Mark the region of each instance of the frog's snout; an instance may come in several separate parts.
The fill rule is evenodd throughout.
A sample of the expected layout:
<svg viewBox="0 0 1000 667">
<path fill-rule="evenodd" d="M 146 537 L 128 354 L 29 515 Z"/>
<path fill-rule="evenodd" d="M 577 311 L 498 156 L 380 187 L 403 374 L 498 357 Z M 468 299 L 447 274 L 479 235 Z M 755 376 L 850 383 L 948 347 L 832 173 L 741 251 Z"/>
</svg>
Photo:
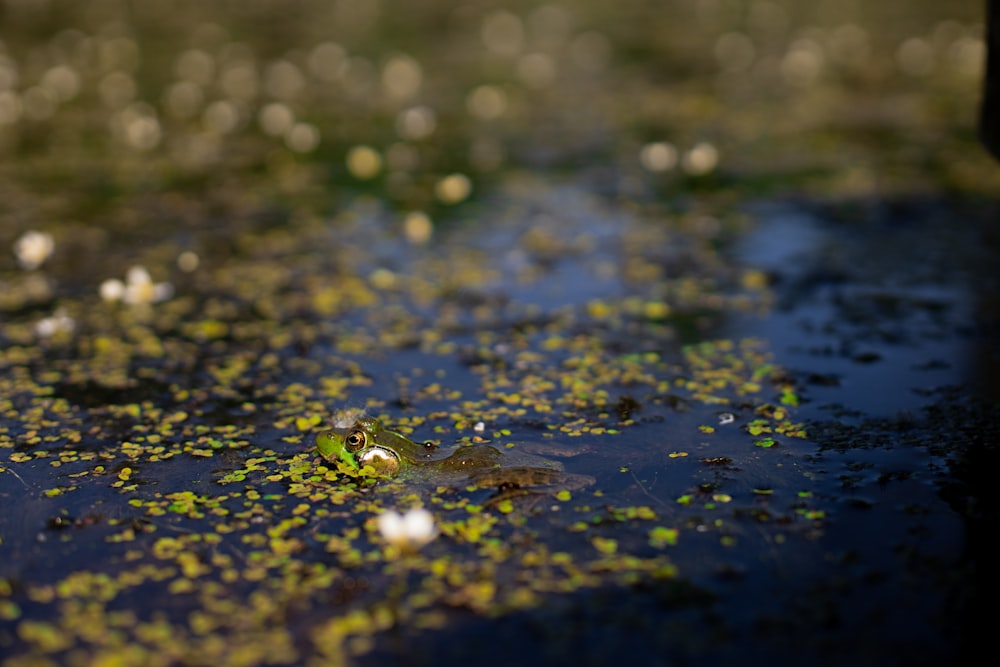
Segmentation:
<svg viewBox="0 0 1000 667">
<path fill-rule="evenodd" d="M 318 453 L 324 458 L 328 460 L 335 460 L 338 456 L 338 443 L 340 439 L 337 433 L 333 431 L 325 431 L 317 435 L 316 440 L 316 445 Z"/>
</svg>

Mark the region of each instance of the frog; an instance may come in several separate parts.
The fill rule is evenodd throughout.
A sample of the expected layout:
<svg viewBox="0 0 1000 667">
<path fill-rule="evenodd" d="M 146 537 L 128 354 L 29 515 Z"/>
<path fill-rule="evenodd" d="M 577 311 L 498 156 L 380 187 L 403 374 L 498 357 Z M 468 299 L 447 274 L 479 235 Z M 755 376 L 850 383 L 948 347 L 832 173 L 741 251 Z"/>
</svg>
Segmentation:
<svg viewBox="0 0 1000 667">
<path fill-rule="evenodd" d="M 439 454 L 437 445 L 430 441 L 418 442 L 398 432 L 385 427 L 379 419 L 370 416 L 358 417 L 347 429 L 330 429 L 317 434 L 316 449 L 325 460 L 340 462 L 355 470 L 370 467 L 378 477 L 412 478 L 416 477 L 445 478 L 461 477 L 480 489 L 496 489 L 495 500 L 519 496 L 542 495 L 559 491 L 575 491 L 592 485 L 595 480 L 592 476 L 564 472 L 560 464 L 532 454 L 504 452 L 488 444 L 462 445 L 446 456 Z"/>
</svg>

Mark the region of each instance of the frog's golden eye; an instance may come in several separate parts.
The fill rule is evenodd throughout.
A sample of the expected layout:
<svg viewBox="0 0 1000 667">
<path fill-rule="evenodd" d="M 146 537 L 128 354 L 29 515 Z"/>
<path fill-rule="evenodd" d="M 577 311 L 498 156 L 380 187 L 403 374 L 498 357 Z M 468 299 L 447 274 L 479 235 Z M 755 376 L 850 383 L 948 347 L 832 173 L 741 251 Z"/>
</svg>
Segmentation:
<svg viewBox="0 0 1000 667">
<path fill-rule="evenodd" d="M 350 433 L 345 440 L 347 452 L 357 452 L 365 446 L 366 442 L 366 436 L 364 432 L 359 430 L 355 430 Z"/>
</svg>

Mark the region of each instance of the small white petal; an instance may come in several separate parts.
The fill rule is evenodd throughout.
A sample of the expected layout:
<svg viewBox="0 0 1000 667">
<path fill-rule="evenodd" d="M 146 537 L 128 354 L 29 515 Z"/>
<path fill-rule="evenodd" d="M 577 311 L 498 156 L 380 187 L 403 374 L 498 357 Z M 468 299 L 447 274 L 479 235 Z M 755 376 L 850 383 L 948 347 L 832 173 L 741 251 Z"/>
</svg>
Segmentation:
<svg viewBox="0 0 1000 667">
<path fill-rule="evenodd" d="M 383 538 L 390 542 L 397 542 L 404 539 L 405 535 L 403 516 L 394 511 L 390 510 L 385 512 L 377 517 L 377 526 Z"/>
<path fill-rule="evenodd" d="M 54 250 L 54 240 L 51 234 L 35 231 L 27 231 L 15 243 L 14 250 L 20 264 L 24 269 L 29 270 L 35 269 L 47 260 Z"/>
<path fill-rule="evenodd" d="M 101 284 L 99 289 L 101 298 L 106 301 L 118 301 L 124 298 L 125 286 L 121 280 L 115 279 L 108 279 Z"/>
<path fill-rule="evenodd" d="M 429 541 L 435 534 L 434 520 L 432 514 L 428 511 L 422 508 L 416 508 L 407 512 L 403 517 L 404 531 L 410 541 L 422 543 Z"/>
<path fill-rule="evenodd" d="M 433 539 L 437 533 L 432 513 L 422 508 L 415 508 L 402 515 L 392 510 L 386 511 L 376 519 L 378 529 L 383 538 L 392 545 L 406 549 L 415 549 L 424 545 Z"/>
<path fill-rule="evenodd" d="M 50 337 L 61 332 L 72 333 L 76 324 L 74 319 L 69 316 L 60 308 L 52 315 L 39 320 L 35 325 L 35 331 L 38 336 L 44 338 Z"/>
<path fill-rule="evenodd" d="M 126 275 L 126 282 L 130 285 L 145 285 L 152 282 L 150 275 L 145 267 L 136 265 L 130 268 Z"/>
</svg>

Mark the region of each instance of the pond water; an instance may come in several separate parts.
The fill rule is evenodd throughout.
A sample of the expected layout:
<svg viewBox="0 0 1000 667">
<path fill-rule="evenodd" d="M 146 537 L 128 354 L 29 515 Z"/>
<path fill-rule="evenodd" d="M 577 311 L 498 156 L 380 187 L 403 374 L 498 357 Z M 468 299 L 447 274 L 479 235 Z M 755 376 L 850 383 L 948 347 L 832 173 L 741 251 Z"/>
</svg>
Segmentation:
<svg viewBox="0 0 1000 667">
<path fill-rule="evenodd" d="M 938 664 L 964 661 L 988 634 L 979 611 L 995 583 L 988 546 L 997 515 L 989 475 L 997 458 L 997 166 L 973 139 L 983 52 L 981 7 L 908 2 L 906 9 L 837 2 L 674 0 L 665 3 L 239 2 L 0 0 L 0 248 L 0 379 L 0 571 L 0 656 L 7 665 L 180 664 L 607 664 L 627 652 L 650 664 Z M 485 483 L 429 473 L 395 481 L 362 474 L 316 455 L 315 435 L 360 412 L 441 449 L 492 446 L 503 452 L 498 479 Z M 535 486 L 512 472 L 525 451 L 585 483 Z M 433 530 L 409 543 L 384 531 L 381 515 L 427 509 Z"/>
</svg>

